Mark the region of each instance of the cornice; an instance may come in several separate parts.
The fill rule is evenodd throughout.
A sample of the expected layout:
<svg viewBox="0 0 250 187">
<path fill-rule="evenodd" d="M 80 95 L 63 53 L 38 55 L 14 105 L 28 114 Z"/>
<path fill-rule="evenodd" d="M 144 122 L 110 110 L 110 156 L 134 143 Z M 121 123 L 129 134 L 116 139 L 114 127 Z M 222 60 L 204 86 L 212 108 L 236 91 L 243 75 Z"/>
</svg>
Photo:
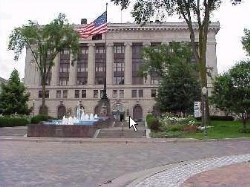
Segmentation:
<svg viewBox="0 0 250 187">
<path fill-rule="evenodd" d="M 153 22 L 155 23 L 148 23 L 141 25 L 134 23 L 108 23 L 108 31 L 111 32 L 117 32 L 124 31 L 128 32 L 133 31 L 188 31 L 188 27 L 186 23 L 187 22 L 161 22 L 157 23 Z M 209 27 L 209 31 L 212 31 L 216 33 L 220 30 L 220 23 L 218 22 L 212 22 Z M 198 29 L 198 25 L 197 23 L 193 23 L 193 27 L 196 32 Z M 77 28 L 78 28 L 82 25 L 73 25 Z"/>
</svg>

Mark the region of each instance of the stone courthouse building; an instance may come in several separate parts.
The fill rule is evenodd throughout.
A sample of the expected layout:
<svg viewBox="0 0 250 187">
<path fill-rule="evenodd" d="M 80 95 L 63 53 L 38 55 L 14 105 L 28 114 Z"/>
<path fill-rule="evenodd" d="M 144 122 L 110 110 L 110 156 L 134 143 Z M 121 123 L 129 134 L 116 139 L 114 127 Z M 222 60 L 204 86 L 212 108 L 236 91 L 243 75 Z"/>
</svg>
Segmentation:
<svg viewBox="0 0 250 187">
<path fill-rule="evenodd" d="M 114 112 L 118 110 L 138 120 L 143 119 L 147 113 L 152 111 L 155 103 L 156 92 L 160 78 L 156 75 L 147 77 L 147 79 L 140 77 L 137 73 L 143 60 L 141 54 L 143 46 L 153 46 L 170 42 L 175 41 L 179 42 L 184 41 L 190 42 L 190 33 L 185 22 L 175 22 L 155 23 L 146 24 L 142 26 L 132 23 L 108 23 L 108 32 L 104 34 L 96 36 L 90 39 L 80 39 L 81 47 L 78 61 L 71 67 L 70 60 L 71 56 L 69 50 L 65 49 L 61 54 L 56 57 L 54 66 L 47 84 L 46 91 L 46 103 L 49 115 L 56 117 L 61 116 L 68 110 L 74 111 L 79 101 L 83 106 L 86 113 L 96 113 L 97 104 L 102 94 L 104 79 L 106 75 L 107 94 L 111 104 L 111 109 Z M 26 53 L 25 76 L 24 81 L 31 95 L 30 100 L 30 104 L 34 106 L 34 115 L 38 114 L 41 103 L 41 84 L 39 74 L 35 65 L 31 63 L 32 57 L 29 49 Z M 215 37 L 220 27 L 218 21 L 210 24 L 207 47 L 207 66 L 211 67 L 213 76 L 217 74 L 216 41 Z M 209 79 L 208 88 L 212 86 Z M 81 25 L 75 25 L 76 28 Z"/>
</svg>

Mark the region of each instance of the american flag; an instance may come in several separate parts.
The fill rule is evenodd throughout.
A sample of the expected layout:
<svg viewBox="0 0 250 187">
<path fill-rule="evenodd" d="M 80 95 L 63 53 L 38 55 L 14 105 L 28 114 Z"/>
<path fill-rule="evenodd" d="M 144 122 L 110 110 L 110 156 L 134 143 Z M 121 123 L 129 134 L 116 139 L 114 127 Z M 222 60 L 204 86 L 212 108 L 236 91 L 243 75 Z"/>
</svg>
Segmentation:
<svg viewBox="0 0 250 187">
<path fill-rule="evenodd" d="M 107 11 L 105 11 L 105 12 L 92 22 L 89 24 L 83 26 L 77 29 L 77 31 L 80 35 L 81 38 L 88 38 L 97 34 L 101 34 L 107 32 L 108 28 L 107 27 Z"/>
</svg>

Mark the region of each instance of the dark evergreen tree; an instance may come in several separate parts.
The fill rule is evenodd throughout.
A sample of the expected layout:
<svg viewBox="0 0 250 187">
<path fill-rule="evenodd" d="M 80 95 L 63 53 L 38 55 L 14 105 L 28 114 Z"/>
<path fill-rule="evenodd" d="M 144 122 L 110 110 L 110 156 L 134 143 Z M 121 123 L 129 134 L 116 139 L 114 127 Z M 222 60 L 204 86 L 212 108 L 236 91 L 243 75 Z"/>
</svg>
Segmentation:
<svg viewBox="0 0 250 187">
<path fill-rule="evenodd" d="M 1 93 L 0 94 L 0 113 L 4 115 L 17 114 L 29 114 L 31 111 L 28 106 L 27 102 L 29 99 L 29 93 L 26 92 L 26 89 L 24 85 L 20 80 L 18 71 L 15 68 L 11 74 L 10 78 L 6 84 L 2 83 L 1 87 L 2 89 Z"/>
</svg>

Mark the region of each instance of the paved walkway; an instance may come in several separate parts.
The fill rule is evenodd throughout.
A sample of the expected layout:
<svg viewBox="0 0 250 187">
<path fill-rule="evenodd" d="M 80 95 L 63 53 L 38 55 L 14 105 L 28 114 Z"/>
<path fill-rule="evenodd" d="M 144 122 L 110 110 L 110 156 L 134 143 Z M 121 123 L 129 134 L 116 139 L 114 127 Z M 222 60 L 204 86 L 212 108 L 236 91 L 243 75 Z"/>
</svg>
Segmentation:
<svg viewBox="0 0 250 187">
<path fill-rule="evenodd" d="M 184 139 L 156 139 L 136 138 L 128 139 L 124 138 L 120 139 L 93 139 L 71 138 L 28 138 L 23 136 L 27 130 L 23 127 L 13 128 L 0 128 L 0 186 L 8 187 L 45 186 L 72 186 L 91 187 L 100 186 L 104 187 L 143 186 L 155 186 L 159 187 L 164 186 L 198 187 L 219 186 L 231 186 L 250 187 L 250 168 L 249 164 L 250 156 L 250 139 L 237 139 L 217 141 L 199 141 Z"/>
<path fill-rule="evenodd" d="M 174 187 L 178 186 L 183 187 L 190 187 L 213 186 L 231 186 L 250 187 L 250 172 L 249 174 L 250 164 L 247 162 L 250 162 L 250 154 L 246 154 L 242 155 L 226 156 L 218 158 L 212 158 L 192 161 L 188 161 L 170 165 L 166 166 L 165 171 L 163 171 L 153 175 L 138 183 L 138 179 L 127 187 L 163 187 L 165 186 L 170 187 Z M 235 165 L 231 165 L 238 163 L 244 163 L 245 164 Z M 228 167 L 221 167 L 226 166 Z"/>
</svg>

